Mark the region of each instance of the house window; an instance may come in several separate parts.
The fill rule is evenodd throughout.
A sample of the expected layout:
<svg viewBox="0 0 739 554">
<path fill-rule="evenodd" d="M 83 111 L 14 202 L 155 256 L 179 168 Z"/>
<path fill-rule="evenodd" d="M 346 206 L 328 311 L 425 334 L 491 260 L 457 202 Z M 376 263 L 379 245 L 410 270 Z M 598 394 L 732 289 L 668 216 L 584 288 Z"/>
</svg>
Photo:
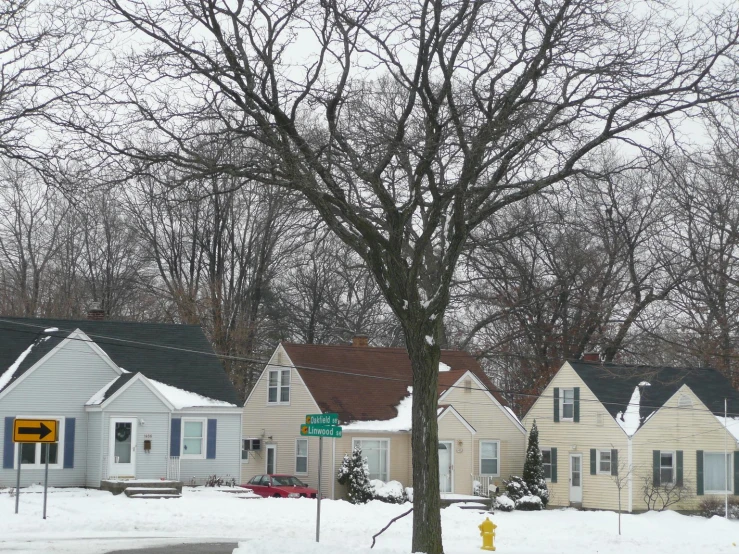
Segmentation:
<svg viewBox="0 0 739 554">
<path fill-rule="evenodd" d="M 290 402 L 290 369 L 284 369 L 282 370 L 270 370 L 269 373 L 268 396 L 268 402 L 277 404 L 288 403 Z"/>
<path fill-rule="evenodd" d="M 64 418 L 51 418 L 47 416 L 41 417 L 32 417 L 22 416 L 23 419 L 56 419 L 58 423 L 58 443 L 20 443 L 16 444 L 15 458 L 15 468 L 17 468 L 19 459 L 23 469 L 30 468 L 44 468 L 48 449 L 50 469 L 62 469 L 64 437 Z"/>
<path fill-rule="evenodd" d="M 598 450 L 598 473 L 611 475 L 611 463 L 612 463 L 610 450 Z"/>
<path fill-rule="evenodd" d="M 499 476 L 499 441 L 480 441 L 480 473 L 483 475 Z"/>
<path fill-rule="evenodd" d="M 545 479 L 550 480 L 551 478 L 552 465 L 551 460 L 551 449 L 541 449 L 543 463 L 544 475 Z"/>
<path fill-rule="evenodd" d="M 295 472 L 298 474 L 308 474 L 308 439 L 296 439 L 296 457 Z"/>
<path fill-rule="evenodd" d="M 727 493 L 733 494 L 733 487 L 732 462 L 731 453 L 714 453 L 704 452 L 704 493 L 709 494 Z"/>
<path fill-rule="evenodd" d="M 205 419 L 189 419 L 183 418 L 182 423 L 182 458 L 205 459 L 205 454 L 206 428 Z"/>
<path fill-rule="evenodd" d="M 562 389 L 561 408 L 562 420 L 574 420 L 574 389 Z"/>
<path fill-rule="evenodd" d="M 362 451 L 362 456 L 367 459 L 370 475 L 370 479 L 378 479 L 384 482 L 389 481 L 389 439 L 353 439 L 353 447 L 358 446 Z"/>
<path fill-rule="evenodd" d="M 665 452 L 663 450 L 660 454 L 660 485 L 672 484 L 674 481 L 674 452 Z"/>
</svg>

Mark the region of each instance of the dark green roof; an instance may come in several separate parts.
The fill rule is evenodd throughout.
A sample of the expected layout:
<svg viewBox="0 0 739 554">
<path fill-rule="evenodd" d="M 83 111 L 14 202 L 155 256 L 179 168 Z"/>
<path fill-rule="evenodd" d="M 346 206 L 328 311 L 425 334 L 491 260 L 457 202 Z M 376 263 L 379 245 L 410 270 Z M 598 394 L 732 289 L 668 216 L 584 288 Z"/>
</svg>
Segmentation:
<svg viewBox="0 0 739 554">
<path fill-rule="evenodd" d="M 243 405 L 200 326 L 187 325 L 110 321 L 73 320 L 0 317 L 0 376 L 6 371 L 32 343 L 36 343 L 31 351 L 18 367 L 9 383 L 12 383 L 73 331 L 79 329 L 87 335 L 120 367 L 133 374 L 139 372 L 147 377 L 175 387 L 211 398 L 239 405 Z M 46 333 L 44 329 L 57 328 L 58 331 Z M 116 383 L 120 388 L 124 381 Z"/>
<path fill-rule="evenodd" d="M 572 367 L 614 418 L 620 412 L 624 412 L 636 387 L 646 381 L 650 386 L 641 386 L 640 415 L 642 422 L 674 395 L 682 385 L 687 385 L 706 406 L 716 415 L 724 415 L 724 398 L 728 400 L 728 413 L 739 414 L 739 392 L 731 386 L 730 381 L 717 370 L 709 368 L 687 368 L 627 365 L 606 363 L 591 363 L 580 361 L 568 361 Z"/>
</svg>

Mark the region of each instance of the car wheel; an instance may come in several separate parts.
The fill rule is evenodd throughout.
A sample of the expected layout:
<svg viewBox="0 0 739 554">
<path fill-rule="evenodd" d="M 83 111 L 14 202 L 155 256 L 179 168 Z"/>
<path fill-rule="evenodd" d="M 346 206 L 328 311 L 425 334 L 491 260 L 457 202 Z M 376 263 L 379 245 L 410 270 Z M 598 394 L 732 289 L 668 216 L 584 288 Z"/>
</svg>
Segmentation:
<svg viewBox="0 0 739 554">
<path fill-rule="evenodd" d="M 279 494 L 275 494 L 274 493 L 273 498 L 281 498 L 281 495 Z"/>
</svg>

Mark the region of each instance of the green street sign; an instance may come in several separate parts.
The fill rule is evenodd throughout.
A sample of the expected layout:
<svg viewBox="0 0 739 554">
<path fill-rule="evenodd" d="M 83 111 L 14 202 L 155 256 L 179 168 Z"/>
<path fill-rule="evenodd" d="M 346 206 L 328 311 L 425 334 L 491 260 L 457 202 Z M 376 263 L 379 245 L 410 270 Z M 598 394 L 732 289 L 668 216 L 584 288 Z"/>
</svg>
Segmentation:
<svg viewBox="0 0 739 554">
<path fill-rule="evenodd" d="M 312 436 L 330 438 L 342 438 L 342 428 L 338 426 L 328 425 L 320 425 L 304 424 L 300 426 L 300 436 Z"/>
<path fill-rule="evenodd" d="M 306 415 L 305 420 L 305 424 L 314 425 L 330 425 L 334 426 L 339 424 L 339 418 L 337 413 L 324 413 L 322 414 L 312 414 Z"/>
</svg>

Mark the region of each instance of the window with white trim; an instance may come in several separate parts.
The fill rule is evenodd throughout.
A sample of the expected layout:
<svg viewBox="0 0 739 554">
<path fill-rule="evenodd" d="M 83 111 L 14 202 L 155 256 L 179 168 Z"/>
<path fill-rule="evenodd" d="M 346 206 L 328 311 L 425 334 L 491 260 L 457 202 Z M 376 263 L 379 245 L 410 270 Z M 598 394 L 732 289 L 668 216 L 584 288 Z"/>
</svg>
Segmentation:
<svg viewBox="0 0 739 554">
<path fill-rule="evenodd" d="M 611 474 L 611 466 L 612 462 L 611 457 L 611 452 L 610 448 L 605 450 L 598 450 L 597 453 L 598 457 L 597 462 L 597 474 Z"/>
<path fill-rule="evenodd" d="M 290 369 L 284 369 L 280 370 L 270 370 L 268 377 L 268 403 L 275 404 L 288 404 L 290 401 Z"/>
<path fill-rule="evenodd" d="M 199 459 L 205 459 L 206 455 L 206 419 L 182 418 L 182 458 Z"/>
<path fill-rule="evenodd" d="M 40 468 L 44 468 L 48 449 L 50 469 L 63 469 L 63 463 L 64 428 L 65 418 L 49 416 L 38 417 L 18 416 L 19 419 L 55 419 L 58 423 L 58 443 L 16 443 L 15 456 L 15 468 L 17 469 L 19 459 L 22 465 L 22 469 Z"/>
<path fill-rule="evenodd" d="M 660 484 L 663 485 L 674 483 L 675 470 L 675 457 L 674 452 L 670 452 L 660 451 Z"/>
<path fill-rule="evenodd" d="M 296 455 L 295 470 L 296 474 L 308 474 L 308 439 L 296 439 Z"/>
<path fill-rule="evenodd" d="M 498 476 L 500 469 L 499 465 L 500 449 L 500 441 L 480 441 L 480 474 L 485 475 Z"/>
<path fill-rule="evenodd" d="M 370 474 L 370 479 L 378 479 L 384 482 L 389 481 L 389 451 L 390 439 L 369 439 L 353 439 L 353 447 L 358 446 L 362 451 L 362 457 L 367 459 L 368 466 Z"/>
<path fill-rule="evenodd" d="M 574 389 L 572 388 L 570 389 L 562 389 L 561 394 L 560 402 L 561 412 L 561 420 L 565 420 L 574 421 Z"/>
<path fill-rule="evenodd" d="M 552 466 L 551 449 L 547 448 L 548 449 L 541 449 L 544 474 L 545 479 L 550 480 L 551 478 Z"/>
<path fill-rule="evenodd" d="M 704 493 L 707 494 L 733 494 L 733 488 L 732 453 L 714 452 L 703 452 L 704 469 L 703 476 Z"/>
</svg>

